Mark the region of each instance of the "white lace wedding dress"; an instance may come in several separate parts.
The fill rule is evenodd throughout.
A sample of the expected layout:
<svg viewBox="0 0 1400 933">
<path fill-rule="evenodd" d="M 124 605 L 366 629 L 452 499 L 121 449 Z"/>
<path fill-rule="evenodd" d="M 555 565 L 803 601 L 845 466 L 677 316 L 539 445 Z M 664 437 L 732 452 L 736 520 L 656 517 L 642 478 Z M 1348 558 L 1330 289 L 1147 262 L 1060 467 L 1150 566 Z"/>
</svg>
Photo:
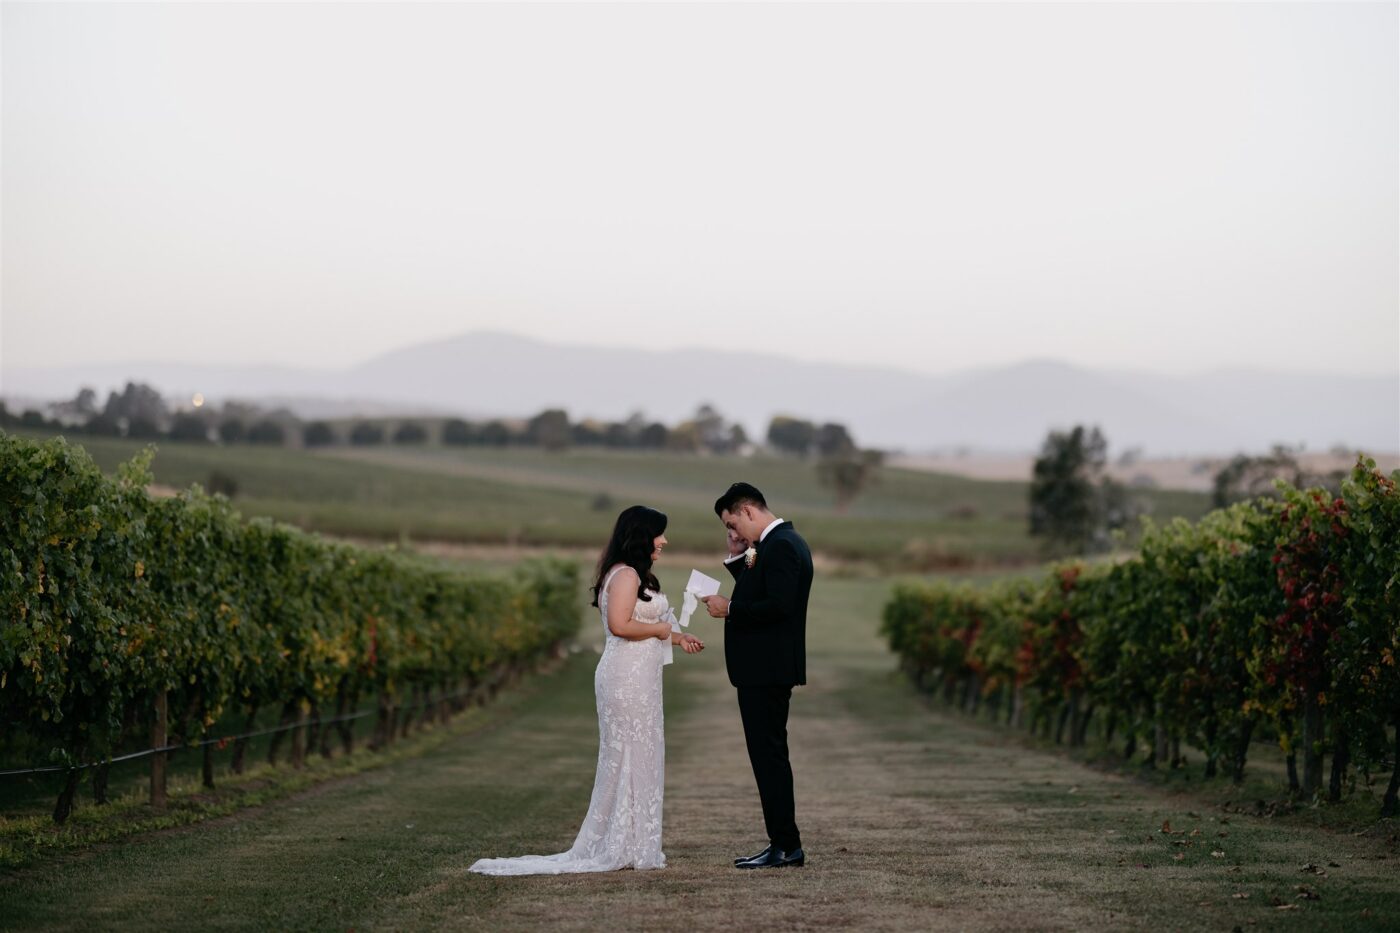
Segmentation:
<svg viewBox="0 0 1400 933">
<path fill-rule="evenodd" d="M 492 875 L 519 875 L 609 871 L 630 867 L 638 869 L 663 868 L 666 862 L 661 847 L 664 776 L 664 726 L 662 706 L 662 667 L 668 644 L 660 639 L 629 640 L 615 636 L 607 628 L 608 585 L 618 576 L 614 589 L 637 586 L 637 572 L 622 564 L 611 569 L 600 588 L 599 605 L 606 641 L 594 678 L 600 741 L 595 781 L 587 814 L 571 849 L 560 854 L 480 859 L 470 866 L 470 871 Z M 665 595 L 648 589 L 650 601 L 638 600 L 633 618 L 650 623 L 660 622 L 670 609 Z"/>
</svg>

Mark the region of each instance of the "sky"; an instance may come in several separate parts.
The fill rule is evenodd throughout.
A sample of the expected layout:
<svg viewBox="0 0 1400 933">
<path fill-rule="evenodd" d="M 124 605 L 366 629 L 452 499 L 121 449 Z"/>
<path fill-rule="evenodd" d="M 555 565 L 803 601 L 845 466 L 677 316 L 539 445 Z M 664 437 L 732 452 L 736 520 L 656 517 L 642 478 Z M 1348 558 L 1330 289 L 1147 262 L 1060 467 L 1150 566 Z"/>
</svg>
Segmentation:
<svg viewBox="0 0 1400 933">
<path fill-rule="evenodd" d="M 1091 366 L 1179 373 L 1227 367 L 1380 374 L 1400 369 L 1400 17 L 1396 3 L 833 5 L 66 4 L 5 2 L 0 12 L 0 369 L 146 360 L 346 367 L 397 347 L 482 329 L 624 349 L 695 347 L 700 374 L 706 348 L 747 348 L 806 359 L 939 372 L 1046 357 Z"/>
</svg>

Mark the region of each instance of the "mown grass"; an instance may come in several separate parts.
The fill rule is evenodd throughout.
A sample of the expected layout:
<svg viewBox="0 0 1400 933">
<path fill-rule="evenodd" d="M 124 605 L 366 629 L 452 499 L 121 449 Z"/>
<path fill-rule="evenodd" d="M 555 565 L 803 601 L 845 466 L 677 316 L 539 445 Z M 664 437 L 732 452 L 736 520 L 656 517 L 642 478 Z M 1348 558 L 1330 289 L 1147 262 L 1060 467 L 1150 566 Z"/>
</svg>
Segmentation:
<svg viewBox="0 0 1400 933">
<path fill-rule="evenodd" d="M 1198 755 L 1180 769 L 1150 769 L 1126 760 L 1105 742 L 1073 750 L 981 717 L 958 712 L 919 692 L 893 669 L 893 658 L 876 645 L 876 620 L 853 604 L 845 608 L 857 632 L 848 632 L 837 694 L 847 710 L 900 752 L 901 763 L 926 776 L 900 793 L 924 800 L 932 811 L 957 812 L 967 823 L 969 849 L 1014 852 L 1015 868 L 981 876 L 976 883 L 1010 892 L 1031 877 L 1043 889 L 1049 917 L 1057 900 L 1086 898 L 1108 912 L 1108 927 L 1188 929 L 1245 928 L 1328 930 L 1393 929 L 1400 925 L 1400 884 L 1396 883 L 1400 844 L 1400 822 L 1377 819 L 1380 788 L 1355 787 L 1340 804 L 1287 804 L 1280 751 L 1257 742 L 1246 782 L 1235 786 L 1228 777 L 1202 780 Z M 866 599 L 881 599 L 879 586 L 865 583 Z"/>
<path fill-rule="evenodd" d="M 1196 794 L 1094 767 L 974 720 L 930 709 L 897 672 L 876 631 L 889 580 L 819 578 L 809 622 L 809 684 L 795 694 L 790 725 L 801 824 L 810 858 L 806 869 L 769 873 L 734 872 L 728 858 L 761 842 L 761 820 L 716 625 L 694 621 L 711 650 L 677 662 L 666 674 L 667 764 L 666 871 L 564 877 L 486 878 L 465 871 L 477 856 L 556 852 L 568 848 L 587 804 L 597 755 L 592 653 L 575 655 L 555 677 L 493 709 L 493 727 L 451 737 L 416 756 L 204 825 L 152 834 L 38 864 L 0 880 L 0 927 L 30 928 L 417 929 L 683 929 L 705 932 L 743 928 L 887 930 L 968 929 L 1386 929 L 1400 921 L 1394 858 L 1383 839 L 1327 830 L 1295 818 L 1221 812 Z M 674 594 L 690 567 L 665 565 L 662 584 Z M 1300 900 L 1302 884 L 1320 899 Z M 601 631 L 595 615 L 584 635 Z"/>
</svg>

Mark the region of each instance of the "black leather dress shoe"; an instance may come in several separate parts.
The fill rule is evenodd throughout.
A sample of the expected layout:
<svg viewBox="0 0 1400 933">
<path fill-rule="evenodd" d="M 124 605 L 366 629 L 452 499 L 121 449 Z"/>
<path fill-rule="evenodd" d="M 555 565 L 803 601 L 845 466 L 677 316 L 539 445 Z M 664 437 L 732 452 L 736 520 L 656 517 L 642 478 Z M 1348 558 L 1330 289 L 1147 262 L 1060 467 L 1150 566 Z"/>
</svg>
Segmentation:
<svg viewBox="0 0 1400 933">
<path fill-rule="evenodd" d="M 738 863 L 736 867 L 742 869 L 754 869 L 776 867 L 799 867 L 805 865 L 805 854 L 800 847 L 789 853 L 771 846 L 769 851 L 761 857 Z"/>
<path fill-rule="evenodd" d="M 773 849 L 773 845 L 771 844 L 760 852 L 754 855 L 734 858 L 734 864 L 737 866 L 744 862 L 759 860 L 767 857 Z"/>
</svg>

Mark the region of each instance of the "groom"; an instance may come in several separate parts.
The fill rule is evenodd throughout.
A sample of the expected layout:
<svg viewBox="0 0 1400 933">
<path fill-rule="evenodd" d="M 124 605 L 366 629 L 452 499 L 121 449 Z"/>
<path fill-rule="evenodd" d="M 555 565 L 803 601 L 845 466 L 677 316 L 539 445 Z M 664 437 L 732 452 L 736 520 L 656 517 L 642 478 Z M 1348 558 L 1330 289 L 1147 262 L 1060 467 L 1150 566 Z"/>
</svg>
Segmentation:
<svg viewBox="0 0 1400 933">
<path fill-rule="evenodd" d="M 787 720 L 792 687 L 805 684 L 805 623 L 813 572 L 810 549 L 791 523 L 773 516 L 760 490 L 747 483 L 735 483 L 715 502 L 715 511 L 728 531 L 730 557 L 725 561 L 735 579 L 732 599 L 717 595 L 704 598 L 710 616 L 725 619 L 724 634 L 726 667 L 731 683 L 736 687 L 748 752 L 760 795 L 769 846 L 757 855 L 735 859 L 735 867 L 746 869 L 802 865 L 806 862 L 795 817 L 793 781 L 787 746 Z"/>
</svg>

